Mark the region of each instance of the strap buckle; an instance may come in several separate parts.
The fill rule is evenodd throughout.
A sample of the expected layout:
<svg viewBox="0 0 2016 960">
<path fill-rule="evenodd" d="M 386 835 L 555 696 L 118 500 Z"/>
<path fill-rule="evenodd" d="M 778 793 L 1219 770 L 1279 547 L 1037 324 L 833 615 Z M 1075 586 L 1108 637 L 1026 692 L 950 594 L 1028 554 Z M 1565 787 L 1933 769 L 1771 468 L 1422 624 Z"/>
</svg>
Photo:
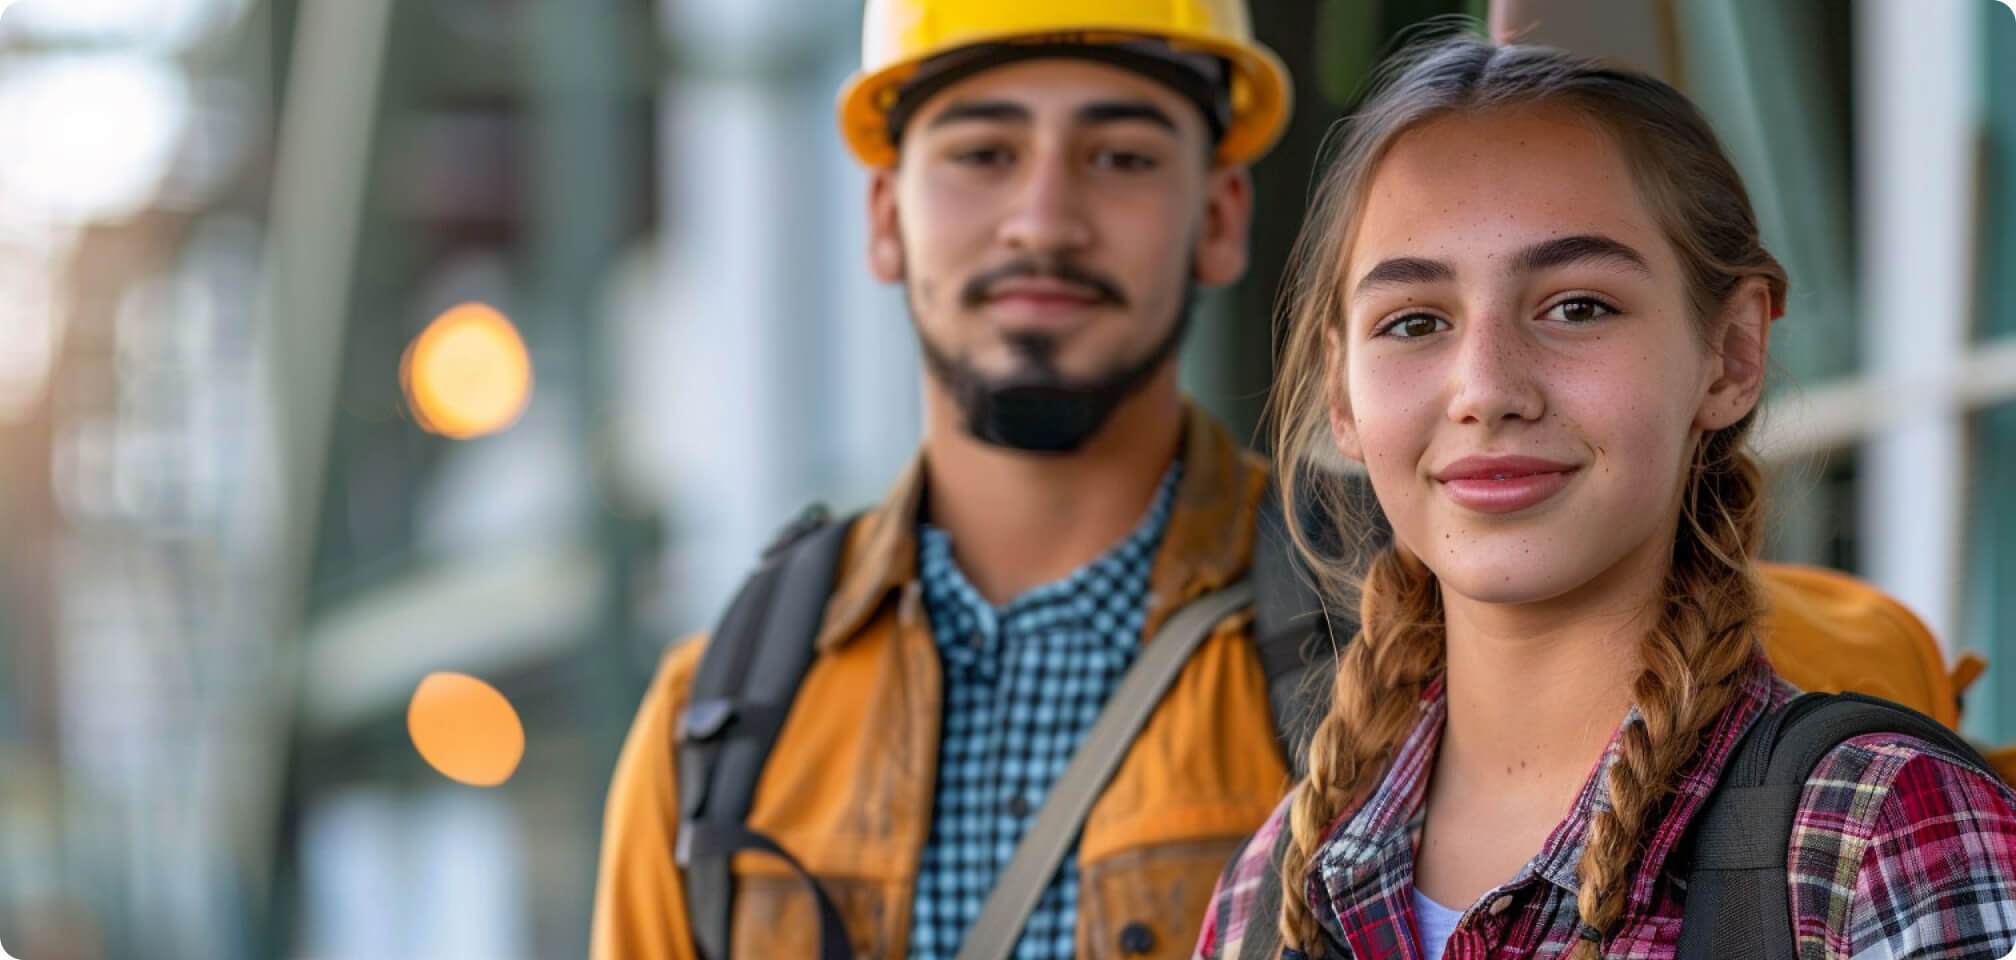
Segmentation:
<svg viewBox="0 0 2016 960">
<path fill-rule="evenodd" d="M 693 702 L 680 713 L 679 735 L 682 742 L 703 743 L 719 739 L 737 717 L 736 702 L 726 699 L 710 699 Z"/>
<path fill-rule="evenodd" d="M 692 850 L 694 839 L 694 825 L 692 821 L 682 819 L 678 826 L 675 843 L 675 862 L 682 870 L 690 868 L 692 864 Z"/>
</svg>

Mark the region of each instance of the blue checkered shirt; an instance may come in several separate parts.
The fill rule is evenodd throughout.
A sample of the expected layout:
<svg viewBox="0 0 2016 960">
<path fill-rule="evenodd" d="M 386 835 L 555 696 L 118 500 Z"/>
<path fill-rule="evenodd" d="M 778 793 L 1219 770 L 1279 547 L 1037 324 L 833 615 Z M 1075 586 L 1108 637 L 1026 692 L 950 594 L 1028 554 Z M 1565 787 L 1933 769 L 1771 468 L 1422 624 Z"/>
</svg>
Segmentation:
<svg viewBox="0 0 2016 960">
<path fill-rule="evenodd" d="M 1145 518 L 1123 543 L 1059 581 L 1035 587 L 998 609 L 988 604 L 958 570 L 948 534 L 926 524 L 919 533 L 919 566 L 923 596 L 944 670 L 944 713 L 932 823 L 918 878 L 908 956 L 917 960 L 951 958 L 1053 785 L 1140 649 L 1152 564 L 1166 526 L 1181 464 L 1168 469 Z M 1018 960 L 1048 960 L 1073 957 L 1079 882 L 1075 843 L 1034 910 L 1013 955 Z"/>
</svg>

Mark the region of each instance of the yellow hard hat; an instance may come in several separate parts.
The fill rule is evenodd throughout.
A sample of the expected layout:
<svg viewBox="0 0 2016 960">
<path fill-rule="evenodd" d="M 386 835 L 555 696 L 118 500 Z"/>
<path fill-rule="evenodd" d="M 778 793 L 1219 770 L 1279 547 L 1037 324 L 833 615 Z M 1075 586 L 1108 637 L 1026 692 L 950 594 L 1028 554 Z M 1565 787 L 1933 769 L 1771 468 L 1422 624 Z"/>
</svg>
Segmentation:
<svg viewBox="0 0 2016 960">
<path fill-rule="evenodd" d="M 903 85 L 926 59 L 972 45 L 1033 40 L 1098 43 L 1150 37 L 1160 39 L 1176 51 L 1207 53 L 1224 59 L 1230 65 L 1230 118 L 1217 147 L 1217 161 L 1227 165 L 1248 163 L 1263 154 L 1278 139 L 1289 114 L 1293 94 L 1286 68 L 1272 51 L 1254 41 L 1245 0 L 867 0 L 863 31 L 862 68 L 843 86 L 838 103 L 839 124 L 850 148 L 861 162 L 872 167 L 894 166 L 897 151 L 889 136 L 888 115 Z"/>
</svg>

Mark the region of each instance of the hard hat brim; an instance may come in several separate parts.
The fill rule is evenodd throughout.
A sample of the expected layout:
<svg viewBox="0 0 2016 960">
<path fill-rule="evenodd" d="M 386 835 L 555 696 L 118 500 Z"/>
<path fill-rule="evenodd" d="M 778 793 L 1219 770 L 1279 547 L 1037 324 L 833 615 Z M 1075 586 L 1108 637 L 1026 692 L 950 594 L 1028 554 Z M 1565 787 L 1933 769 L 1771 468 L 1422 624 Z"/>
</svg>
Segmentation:
<svg viewBox="0 0 2016 960">
<path fill-rule="evenodd" d="M 1220 166 L 1247 165 L 1264 155 L 1280 137 L 1292 107 L 1293 92 L 1285 66 L 1271 50 L 1257 44 L 1238 44 L 1207 37 L 1162 35 L 1172 46 L 1221 56 L 1232 66 L 1231 121 L 1217 147 L 1216 160 Z M 903 84 L 913 76 L 925 57 L 912 57 L 876 71 L 858 73 L 848 79 L 837 99 L 837 114 L 842 136 L 851 151 L 863 165 L 873 168 L 895 167 L 899 153 L 889 138 L 885 119 Z M 1027 34 L 962 37 L 961 45 L 1013 41 Z M 1138 30 L 1115 33 L 1116 37 L 1139 36 Z"/>
</svg>

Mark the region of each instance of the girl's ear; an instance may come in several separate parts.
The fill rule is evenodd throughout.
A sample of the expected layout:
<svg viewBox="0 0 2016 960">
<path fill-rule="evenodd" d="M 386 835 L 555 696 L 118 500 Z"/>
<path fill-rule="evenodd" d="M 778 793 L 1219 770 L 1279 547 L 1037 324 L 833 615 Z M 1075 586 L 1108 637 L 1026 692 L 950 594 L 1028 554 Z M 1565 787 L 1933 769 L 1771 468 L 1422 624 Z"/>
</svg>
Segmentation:
<svg viewBox="0 0 2016 960">
<path fill-rule="evenodd" d="M 1350 460 L 1363 463 L 1364 458 L 1349 405 L 1347 383 L 1344 373 L 1346 356 L 1341 336 L 1334 327 L 1324 333 L 1325 348 L 1324 387 L 1332 436 L 1339 453 Z"/>
<path fill-rule="evenodd" d="M 1733 425 L 1756 408 L 1765 386 L 1770 324 L 1779 312 L 1768 282 L 1759 276 L 1743 279 L 1727 299 L 1720 320 L 1718 338 L 1710 345 L 1713 352 L 1708 385 L 1694 423 L 1697 428 L 1710 432 Z"/>
</svg>

